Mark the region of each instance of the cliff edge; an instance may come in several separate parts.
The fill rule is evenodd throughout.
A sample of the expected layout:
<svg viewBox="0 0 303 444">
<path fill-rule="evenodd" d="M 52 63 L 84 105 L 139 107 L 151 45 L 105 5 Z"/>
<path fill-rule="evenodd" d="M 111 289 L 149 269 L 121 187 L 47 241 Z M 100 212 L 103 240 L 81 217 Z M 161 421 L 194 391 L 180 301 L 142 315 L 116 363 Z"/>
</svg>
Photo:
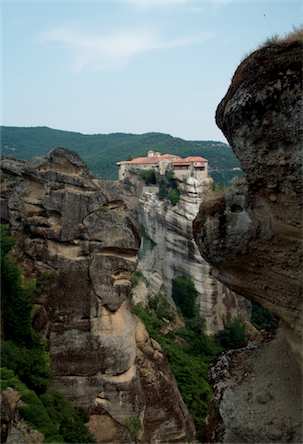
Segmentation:
<svg viewBox="0 0 303 444">
<path fill-rule="evenodd" d="M 217 108 L 216 120 L 241 163 L 244 174 L 243 181 L 229 189 L 224 195 L 212 200 L 202 202 L 199 212 L 193 224 L 194 237 L 203 257 L 214 266 L 213 275 L 232 290 L 261 305 L 282 320 L 285 333 L 298 362 L 302 367 L 302 267 L 301 263 L 302 243 L 302 39 L 275 43 L 257 50 L 244 60 L 236 70 L 227 94 Z"/>
</svg>

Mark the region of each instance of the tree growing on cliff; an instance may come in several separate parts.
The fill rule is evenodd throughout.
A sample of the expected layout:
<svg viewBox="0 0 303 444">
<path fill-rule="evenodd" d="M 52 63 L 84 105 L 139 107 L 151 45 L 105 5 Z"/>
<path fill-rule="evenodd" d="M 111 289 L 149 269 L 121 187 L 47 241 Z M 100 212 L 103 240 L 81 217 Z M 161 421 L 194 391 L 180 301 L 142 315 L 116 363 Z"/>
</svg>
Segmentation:
<svg viewBox="0 0 303 444">
<path fill-rule="evenodd" d="M 159 183 L 159 193 L 158 191 L 157 195 L 159 199 L 160 200 L 164 200 L 166 196 L 166 186 L 163 180 L 162 179 Z"/>
<path fill-rule="evenodd" d="M 245 334 L 246 328 L 245 323 L 240 320 L 236 317 L 232 321 L 228 323 L 223 320 L 224 326 L 224 330 L 219 331 L 217 335 L 221 343 L 224 348 L 228 348 L 235 349 L 240 347 L 245 338 Z"/>
<path fill-rule="evenodd" d="M 150 170 L 140 170 L 140 178 L 144 180 L 146 185 L 152 184 L 156 184 L 156 178 L 153 170 L 149 169 Z"/>
<path fill-rule="evenodd" d="M 45 349 L 46 345 L 40 343 L 40 335 L 33 330 L 32 325 L 32 310 L 35 299 L 36 280 L 34 279 L 27 281 L 23 277 L 23 272 L 20 266 L 9 255 L 11 248 L 16 244 L 16 239 L 12 237 L 7 236 L 4 225 L 1 225 L 1 296 L 1 306 L 3 313 L 5 340 L 1 345 L 1 365 L 13 370 L 28 387 L 40 393 L 46 390 L 49 385 L 48 378 L 50 374 L 50 359 L 48 354 Z"/>
<path fill-rule="evenodd" d="M 175 207 L 176 203 L 180 200 L 180 194 L 177 188 L 172 188 L 169 193 L 168 195 L 168 199 L 171 201 L 172 205 L 174 205 Z"/>
<path fill-rule="evenodd" d="M 176 304 L 181 310 L 183 315 L 187 318 L 192 318 L 197 315 L 199 310 L 197 305 L 196 300 L 198 293 L 193 282 L 189 279 L 184 276 L 178 276 L 172 280 L 172 295 L 173 299 Z"/>
<path fill-rule="evenodd" d="M 1 307 L 3 311 L 4 325 L 7 340 L 11 339 L 19 343 L 30 341 L 31 331 L 31 311 L 34 300 L 35 279 L 32 279 L 27 281 L 23 279 L 23 274 L 22 270 L 14 260 L 10 257 L 9 253 L 16 242 L 16 238 L 6 236 L 5 225 L 1 225 L 1 302 Z"/>
</svg>

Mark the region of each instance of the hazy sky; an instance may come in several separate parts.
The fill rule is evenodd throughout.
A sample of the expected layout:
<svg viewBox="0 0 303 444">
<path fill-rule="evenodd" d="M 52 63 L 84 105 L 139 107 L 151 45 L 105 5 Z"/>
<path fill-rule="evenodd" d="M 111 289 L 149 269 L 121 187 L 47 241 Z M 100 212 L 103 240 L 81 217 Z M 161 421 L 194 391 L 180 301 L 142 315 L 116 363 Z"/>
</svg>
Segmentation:
<svg viewBox="0 0 303 444">
<path fill-rule="evenodd" d="M 226 140 L 215 124 L 215 113 L 217 106 L 226 93 L 232 77 L 244 54 L 256 48 L 259 43 L 276 33 L 283 35 L 302 22 L 302 1 L 214 1 L 127 1 L 25 1 L 1 0 L 2 32 L 2 88 L 2 126 L 43 126 L 89 134 L 118 132 L 140 134 L 148 132 L 160 132 L 190 140 Z"/>
</svg>

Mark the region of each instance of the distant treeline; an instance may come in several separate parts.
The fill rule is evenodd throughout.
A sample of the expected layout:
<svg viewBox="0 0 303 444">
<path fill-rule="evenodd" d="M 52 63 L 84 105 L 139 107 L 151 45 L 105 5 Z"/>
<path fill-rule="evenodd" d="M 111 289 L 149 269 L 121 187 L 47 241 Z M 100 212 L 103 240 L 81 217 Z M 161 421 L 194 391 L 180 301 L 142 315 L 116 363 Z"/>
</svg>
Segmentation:
<svg viewBox="0 0 303 444">
<path fill-rule="evenodd" d="M 106 135 L 101 134 L 89 135 L 84 135 L 80 133 L 57 130 L 46 127 L 11 127 L 1 126 L 1 142 L 2 154 L 7 154 L 17 158 L 28 159 L 46 154 L 53 149 L 59 146 L 75 151 L 87 164 L 90 170 L 97 176 L 107 180 L 118 178 L 118 170 L 115 162 L 126 160 L 129 154 L 133 157 L 146 156 L 149 150 L 159 151 L 163 154 L 167 153 L 186 157 L 190 155 L 203 157 L 208 159 L 210 169 L 220 173 L 218 177 L 213 177 L 216 182 L 228 182 L 221 174 L 226 170 L 230 171 L 236 167 L 240 167 L 239 161 L 234 155 L 230 146 L 221 142 L 211 141 L 188 141 L 165 134 L 159 133 L 149 133 L 141 135 L 118 133 Z M 242 172 L 235 171 L 236 176 Z"/>
</svg>

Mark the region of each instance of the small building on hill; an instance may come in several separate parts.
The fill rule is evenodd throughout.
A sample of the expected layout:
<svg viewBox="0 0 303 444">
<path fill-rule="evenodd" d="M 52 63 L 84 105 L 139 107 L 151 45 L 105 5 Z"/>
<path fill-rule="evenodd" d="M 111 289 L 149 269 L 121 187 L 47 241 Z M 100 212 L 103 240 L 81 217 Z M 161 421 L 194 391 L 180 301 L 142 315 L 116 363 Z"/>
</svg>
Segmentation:
<svg viewBox="0 0 303 444">
<path fill-rule="evenodd" d="M 141 157 L 133 159 L 130 161 L 122 161 L 116 163 L 119 169 L 119 180 L 125 180 L 131 173 L 135 173 L 142 169 L 151 169 L 157 172 L 161 175 L 165 175 L 165 173 L 173 170 L 177 179 L 184 180 L 192 176 L 200 182 L 208 178 L 208 160 L 199 156 L 190 156 L 183 159 L 180 156 L 168 154 L 161 155 L 158 151 L 157 153 L 151 150 L 147 152 L 147 157 Z"/>
</svg>

